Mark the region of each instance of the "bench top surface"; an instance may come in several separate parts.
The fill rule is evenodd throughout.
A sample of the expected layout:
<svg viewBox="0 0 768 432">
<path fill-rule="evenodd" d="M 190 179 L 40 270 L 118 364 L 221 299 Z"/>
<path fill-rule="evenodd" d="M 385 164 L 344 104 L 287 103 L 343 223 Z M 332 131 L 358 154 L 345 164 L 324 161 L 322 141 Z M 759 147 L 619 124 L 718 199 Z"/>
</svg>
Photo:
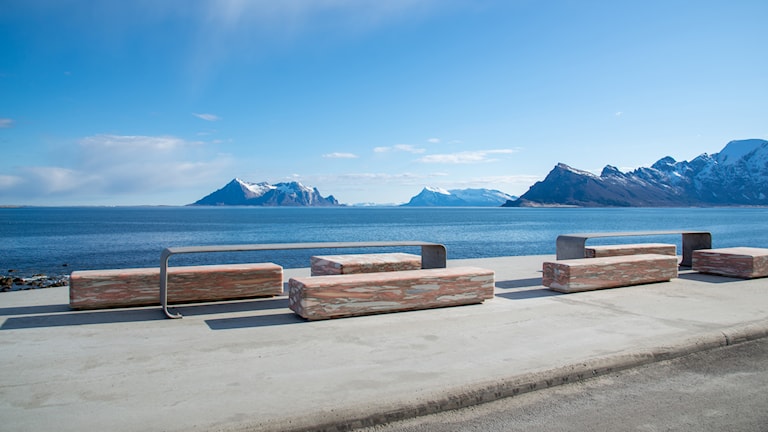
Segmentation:
<svg viewBox="0 0 768 432">
<path fill-rule="evenodd" d="M 290 278 L 305 284 L 314 286 L 317 285 L 334 284 L 342 281 L 355 281 L 374 282 L 392 280 L 422 279 L 429 276 L 442 277 L 453 277 L 469 275 L 485 275 L 494 274 L 493 270 L 478 267 L 466 266 L 456 267 L 430 269 L 406 270 L 390 272 L 360 273 L 298 277 Z"/>
<path fill-rule="evenodd" d="M 394 262 L 418 260 L 421 261 L 421 256 L 413 254 L 396 252 L 397 253 L 385 253 L 363 254 L 330 255 L 324 255 L 312 256 L 313 259 L 339 263 L 373 263 Z"/>
<path fill-rule="evenodd" d="M 574 233 L 561 235 L 558 237 L 571 238 L 591 238 L 610 237 L 633 236 L 647 236 L 660 235 L 683 234 L 711 234 L 707 231 L 681 230 L 662 230 L 660 231 L 639 231 L 617 232 L 605 232 L 583 233 Z"/>
<path fill-rule="evenodd" d="M 742 247 L 733 247 L 731 248 L 705 249 L 694 251 L 694 254 L 700 254 L 698 253 L 709 254 L 732 255 L 735 256 L 750 256 L 754 257 L 759 256 L 768 256 L 768 248 Z"/>
<path fill-rule="evenodd" d="M 654 248 L 671 247 L 675 247 L 675 244 L 659 243 L 639 243 L 635 244 L 626 244 L 604 245 L 600 245 L 590 246 L 586 249 L 621 249 L 644 248 Z"/>
<path fill-rule="evenodd" d="M 675 256 L 658 254 L 637 254 L 633 255 L 626 255 L 590 258 L 585 258 L 561 260 L 546 262 L 544 264 L 552 264 L 570 266 L 610 265 L 615 264 L 654 261 L 664 261 L 671 260 L 677 263 L 677 259 Z"/>
</svg>

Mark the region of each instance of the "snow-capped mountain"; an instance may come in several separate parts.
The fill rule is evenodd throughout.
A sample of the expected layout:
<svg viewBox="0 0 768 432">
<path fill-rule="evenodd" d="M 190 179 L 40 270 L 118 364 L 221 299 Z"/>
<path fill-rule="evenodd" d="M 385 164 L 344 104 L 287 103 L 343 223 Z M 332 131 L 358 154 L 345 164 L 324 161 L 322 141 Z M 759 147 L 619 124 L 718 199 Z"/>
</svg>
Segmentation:
<svg viewBox="0 0 768 432">
<path fill-rule="evenodd" d="M 272 185 L 266 182 L 252 183 L 236 178 L 221 188 L 190 205 L 228 206 L 338 206 L 338 202 L 333 196 L 323 197 L 316 188 L 309 188 L 297 182 L 279 183 Z"/>
<path fill-rule="evenodd" d="M 447 190 L 436 187 L 425 187 L 419 194 L 411 198 L 409 202 L 402 206 L 484 206 L 488 207 L 492 206 L 496 207 L 500 206 L 509 200 L 513 200 L 517 198 L 497 190 L 481 189 L 457 189 Z"/>
<path fill-rule="evenodd" d="M 768 141 L 757 139 L 730 141 L 720 152 L 712 155 L 703 154 L 692 160 L 678 162 L 670 157 L 662 158 L 650 167 L 642 167 L 628 173 L 623 173 L 613 166 L 606 166 L 599 176 L 572 168 L 560 162 L 543 181 L 536 183 L 516 201 L 509 201 L 503 206 L 545 206 L 562 205 L 585 206 L 688 206 L 745 205 L 768 205 Z"/>
</svg>

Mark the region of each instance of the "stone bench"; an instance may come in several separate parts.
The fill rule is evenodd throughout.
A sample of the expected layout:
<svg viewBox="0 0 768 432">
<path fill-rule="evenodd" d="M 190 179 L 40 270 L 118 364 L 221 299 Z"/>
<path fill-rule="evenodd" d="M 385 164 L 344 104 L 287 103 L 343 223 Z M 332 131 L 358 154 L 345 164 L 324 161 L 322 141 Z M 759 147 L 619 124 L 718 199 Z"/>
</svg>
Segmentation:
<svg viewBox="0 0 768 432">
<path fill-rule="evenodd" d="M 654 243 L 641 243 L 637 244 L 624 244 L 585 247 L 585 258 L 592 258 L 612 256 L 620 256 L 644 254 L 656 254 L 676 256 L 676 247 L 674 244 Z"/>
<path fill-rule="evenodd" d="M 168 280 L 169 260 L 172 256 L 183 254 L 215 253 L 232 252 L 319 249 L 390 247 L 421 247 L 421 264 L 422 269 L 445 268 L 447 260 L 446 249 L 444 245 L 435 243 L 418 241 L 377 241 L 375 242 L 320 242 L 298 243 L 251 244 L 191 246 L 170 247 L 163 250 L 160 256 L 160 264 L 159 295 L 161 307 L 165 315 L 169 318 L 175 319 L 182 318 L 181 314 L 171 312 L 168 308 Z"/>
<path fill-rule="evenodd" d="M 271 263 L 259 263 L 257 264 L 237 264 L 175 267 L 168 269 L 168 301 L 175 303 L 183 303 L 228 300 L 282 295 L 283 289 L 283 272 L 281 266 Z M 93 309 L 156 305 L 160 305 L 160 268 L 133 268 L 127 269 L 77 271 L 70 273 L 70 308 L 75 309 Z"/>
<path fill-rule="evenodd" d="M 421 257 L 418 255 L 403 253 L 381 253 L 377 254 L 360 254 L 311 256 L 311 275 L 316 276 L 361 273 L 368 273 L 411 270 L 417 270 L 422 268 Z"/>
<path fill-rule="evenodd" d="M 742 247 L 734 247 L 732 248 L 706 249 L 694 251 L 693 258 L 693 270 L 703 273 L 707 273 L 746 279 L 764 277 L 768 276 L 768 249 L 764 248 Z"/>
<path fill-rule="evenodd" d="M 657 282 L 667 281 L 678 276 L 678 266 L 677 257 L 657 254 L 642 254 L 636 255 L 575 259 L 547 262 L 543 263 L 543 285 L 555 291 L 569 293 L 627 286 Z"/>
<path fill-rule="evenodd" d="M 455 267 L 439 269 L 426 269 L 390 272 L 366 273 L 290 278 L 289 283 L 289 307 L 298 315 L 309 320 L 314 320 L 433 308 L 481 303 L 494 297 L 494 271 L 475 267 Z"/>
</svg>

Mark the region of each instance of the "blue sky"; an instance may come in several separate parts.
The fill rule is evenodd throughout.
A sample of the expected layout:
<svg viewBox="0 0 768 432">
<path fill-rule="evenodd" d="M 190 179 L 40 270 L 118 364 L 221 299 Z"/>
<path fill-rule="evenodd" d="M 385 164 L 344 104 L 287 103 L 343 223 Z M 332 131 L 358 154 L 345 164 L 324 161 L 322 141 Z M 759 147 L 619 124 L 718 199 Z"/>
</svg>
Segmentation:
<svg viewBox="0 0 768 432">
<path fill-rule="evenodd" d="M 496 189 L 519 196 L 560 162 L 596 173 L 609 163 L 624 170 L 648 165 L 665 156 L 687 161 L 702 153 L 716 153 L 733 139 L 768 138 L 768 2 L 761 0 L 688 1 L 344 0 L 131 0 L 3 0 L 0 9 L 0 204 L 61 205 L 181 205 L 195 201 L 236 177 L 255 182 L 299 181 L 345 203 L 406 201 L 424 187 Z"/>
</svg>

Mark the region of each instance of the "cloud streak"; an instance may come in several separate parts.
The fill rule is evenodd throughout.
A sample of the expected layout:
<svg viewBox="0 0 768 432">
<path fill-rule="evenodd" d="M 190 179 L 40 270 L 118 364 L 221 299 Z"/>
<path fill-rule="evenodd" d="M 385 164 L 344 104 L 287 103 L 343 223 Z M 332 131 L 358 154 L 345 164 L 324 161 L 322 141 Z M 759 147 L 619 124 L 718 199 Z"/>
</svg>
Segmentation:
<svg viewBox="0 0 768 432">
<path fill-rule="evenodd" d="M 203 120 L 205 120 L 211 122 L 218 121 L 222 119 L 218 116 L 214 114 L 204 113 L 193 113 L 192 115 Z"/>
<path fill-rule="evenodd" d="M 516 153 L 518 150 L 510 149 L 499 149 L 497 150 L 491 150 L 469 151 L 445 154 L 437 154 L 427 155 L 418 159 L 419 162 L 431 164 L 466 164 L 485 163 L 498 161 L 500 159 L 492 157 L 492 155 L 506 155 Z"/>
<path fill-rule="evenodd" d="M 0 118 L 0 128 L 9 128 L 13 127 L 14 123 L 15 123 L 13 119 L 7 118 Z"/>
<path fill-rule="evenodd" d="M 334 153 L 330 153 L 322 155 L 323 158 L 332 159 L 353 159 L 358 158 L 358 156 L 352 153 L 336 152 L 332 152 Z"/>
<path fill-rule="evenodd" d="M 191 143 L 182 139 L 171 136 L 149 136 L 117 135 L 103 134 L 83 138 L 79 141 L 80 146 L 87 150 L 95 152 L 95 155 L 114 157 L 116 153 L 109 153 L 105 151 L 124 153 L 134 153 L 138 156 L 142 152 L 167 152 L 179 149 L 193 144 L 198 146 L 200 142 Z"/>
<path fill-rule="evenodd" d="M 418 154 L 424 153 L 426 150 L 422 148 L 418 148 L 412 145 L 404 144 L 399 144 L 397 145 L 391 146 L 375 147 L 373 151 L 376 153 L 401 152 L 405 152 L 409 153 Z"/>
</svg>

